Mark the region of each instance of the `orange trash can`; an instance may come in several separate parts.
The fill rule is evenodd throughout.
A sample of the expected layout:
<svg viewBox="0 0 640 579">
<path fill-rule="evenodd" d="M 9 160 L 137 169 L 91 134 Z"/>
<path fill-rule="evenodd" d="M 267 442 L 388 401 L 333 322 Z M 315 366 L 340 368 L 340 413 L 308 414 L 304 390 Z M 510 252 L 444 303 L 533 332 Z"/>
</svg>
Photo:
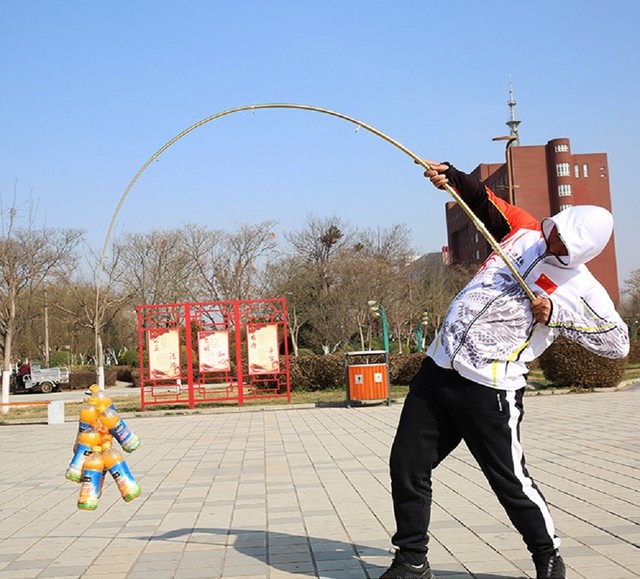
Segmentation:
<svg viewBox="0 0 640 579">
<path fill-rule="evenodd" d="M 373 351 L 349 352 L 345 353 L 345 373 L 348 407 L 354 401 L 371 401 L 384 400 L 390 405 L 389 368 L 389 359 L 386 350 Z"/>
</svg>

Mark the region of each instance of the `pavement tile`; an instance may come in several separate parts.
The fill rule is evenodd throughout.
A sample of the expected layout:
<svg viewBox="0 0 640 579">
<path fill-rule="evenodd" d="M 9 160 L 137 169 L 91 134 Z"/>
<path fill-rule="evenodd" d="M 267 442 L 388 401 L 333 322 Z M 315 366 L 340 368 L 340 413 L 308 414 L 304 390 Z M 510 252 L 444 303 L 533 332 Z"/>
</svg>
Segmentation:
<svg viewBox="0 0 640 579">
<path fill-rule="evenodd" d="M 110 480 L 95 512 L 79 512 L 75 506 L 79 487 L 63 479 L 77 427 L 73 421 L 60 425 L 7 425 L 0 430 L 3 458 L 0 474 L 0 579 L 343 579 L 371 579 L 379 576 L 392 560 L 390 538 L 394 530 L 388 470 L 389 451 L 402 404 L 358 408 L 294 406 L 268 411 L 231 408 L 196 414 L 132 417 L 126 419 L 144 443 L 125 459 L 144 490 L 142 497 L 125 504 Z M 548 499 L 572 579 L 627 579 L 640 576 L 640 503 L 638 491 L 640 390 L 637 386 L 613 392 L 526 397 L 522 432 L 529 471 Z M 530 558 L 518 534 L 514 531 L 467 449 L 462 445 L 436 470 L 429 559 L 439 579 L 528 579 L 534 575 Z M 20 470 L 20 482 L 11 474 Z M 43 435 L 50 444 L 42 448 Z"/>
</svg>

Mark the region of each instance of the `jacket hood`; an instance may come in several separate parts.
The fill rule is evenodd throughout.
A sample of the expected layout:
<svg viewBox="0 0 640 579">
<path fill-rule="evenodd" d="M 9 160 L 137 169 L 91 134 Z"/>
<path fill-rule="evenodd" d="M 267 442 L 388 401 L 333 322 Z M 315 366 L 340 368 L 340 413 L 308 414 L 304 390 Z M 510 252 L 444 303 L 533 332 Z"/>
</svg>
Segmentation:
<svg viewBox="0 0 640 579">
<path fill-rule="evenodd" d="M 555 224 L 558 234 L 568 250 L 568 256 L 558 256 L 550 255 L 545 260 L 561 267 L 574 267 L 586 263 L 601 253 L 611 237 L 613 229 L 613 217 L 609 211 L 601 207 L 586 205 L 570 207 L 542 221 L 542 232 L 546 241 Z"/>
</svg>

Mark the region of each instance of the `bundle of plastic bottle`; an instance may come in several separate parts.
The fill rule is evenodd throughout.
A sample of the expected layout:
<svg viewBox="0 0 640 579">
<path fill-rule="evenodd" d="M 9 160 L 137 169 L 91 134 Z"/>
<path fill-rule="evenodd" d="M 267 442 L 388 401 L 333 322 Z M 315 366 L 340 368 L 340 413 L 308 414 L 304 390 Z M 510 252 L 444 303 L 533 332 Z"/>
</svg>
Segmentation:
<svg viewBox="0 0 640 579">
<path fill-rule="evenodd" d="M 126 462 L 119 451 L 111 445 L 114 437 L 126 452 L 131 452 L 139 447 L 140 440 L 121 418 L 111 400 L 97 385 L 92 385 L 80 413 L 78 428 L 73 457 L 66 472 L 66 478 L 75 482 L 81 483 L 80 495 L 78 501 L 78 508 L 85 510 L 95 510 L 101 495 L 107 471 L 110 472 L 116 483 L 123 499 L 128 502 L 140 495 L 141 491 L 140 487 L 131 473 Z"/>
</svg>

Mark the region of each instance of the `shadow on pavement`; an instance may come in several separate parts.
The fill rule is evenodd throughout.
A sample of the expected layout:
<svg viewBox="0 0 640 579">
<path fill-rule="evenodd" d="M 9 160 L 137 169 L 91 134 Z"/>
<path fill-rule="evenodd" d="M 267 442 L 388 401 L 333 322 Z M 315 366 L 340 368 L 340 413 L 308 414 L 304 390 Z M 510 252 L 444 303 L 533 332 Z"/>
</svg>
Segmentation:
<svg viewBox="0 0 640 579">
<path fill-rule="evenodd" d="M 296 535 L 278 532 L 269 532 L 250 529 L 197 528 L 181 528 L 148 537 L 139 537 L 139 539 L 153 541 L 168 541 L 188 535 L 195 535 L 189 542 L 198 542 L 197 535 L 220 535 L 220 542 L 200 541 L 207 544 L 230 545 L 239 553 L 251 557 L 281 571 L 325 579 L 341 579 L 345 569 L 359 568 L 371 579 L 375 578 L 382 574 L 392 559 L 392 553 L 387 549 L 349 543 L 322 538 Z M 527 579 L 523 576 L 517 577 L 483 573 L 474 575 L 471 571 L 458 576 L 450 571 L 439 572 L 434 568 L 435 576 L 444 579 Z M 388 557 L 384 567 L 365 563 L 362 559 L 369 557 Z M 344 562 L 342 569 L 325 569 L 322 562 L 337 562 Z M 309 568 L 308 562 L 311 558 L 311 551 L 313 551 L 313 569 Z M 302 559 L 296 562 L 295 558 Z"/>
</svg>

